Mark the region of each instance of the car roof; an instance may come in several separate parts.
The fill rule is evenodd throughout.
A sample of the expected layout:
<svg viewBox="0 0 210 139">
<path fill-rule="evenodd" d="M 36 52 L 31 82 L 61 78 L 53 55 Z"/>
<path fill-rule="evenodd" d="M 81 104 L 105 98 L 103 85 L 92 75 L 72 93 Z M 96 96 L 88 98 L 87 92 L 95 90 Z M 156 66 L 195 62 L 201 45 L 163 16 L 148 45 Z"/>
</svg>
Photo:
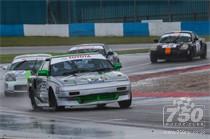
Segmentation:
<svg viewBox="0 0 210 139">
<path fill-rule="evenodd" d="M 187 31 L 183 30 L 181 31 L 173 31 L 165 33 L 164 34 L 179 33 L 186 33 L 193 34 L 193 32 L 191 31 Z"/>
<path fill-rule="evenodd" d="M 14 59 L 24 58 L 37 57 L 44 57 L 48 58 L 52 56 L 49 54 L 23 54 L 25 55 L 20 55 L 15 57 Z"/>
<path fill-rule="evenodd" d="M 13 63 L 24 61 L 39 60 L 46 60 L 46 59 L 51 57 L 51 55 L 49 54 L 27 54 L 23 55 L 20 55 L 15 57 L 12 62 Z"/>
<path fill-rule="evenodd" d="M 83 46 L 104 46 L 106 44 L 100 43 L 90 43 L 86 44 L 82 44 L 74 45 L 74 47 Z"/>
<path fill-rule="evenodd" d="M 76 50 L 89 49 L 104 49 L 105 45 L 106 44 L 98 43 L 91 43 L 89 44 L 83 44 L 75 45 L 68 50 L 71 51 Z"/>
<path fill-rule="evenodd" d="M 62 61 L 74 60 L 75 58 L 75 60 L 78 59 L 89 59 L 93 58 L 94 60 L 94 58 L 99 59 L 106 59 L 102 54 L 96 53 L 78 53 L 74 54 L 70 54 L 62 55 L 53 56 L 49 59 L 54 59 L 57 61 L 51 60 L 51 62 L 52 64 L 61 62 Z M 52 62 L 53 61 L 55 62 Z"/>
<path fill-rule="evenodd" d="M 87 53 L 79 53 L 69 54 L 59 55 L 51 56 L 50 59 L 54 58 L 63 57 L 72 56 L 85 55 L 100 55 L 104 57 L 102 54 L 95 52 L 91 52 Z"/>
</svg>

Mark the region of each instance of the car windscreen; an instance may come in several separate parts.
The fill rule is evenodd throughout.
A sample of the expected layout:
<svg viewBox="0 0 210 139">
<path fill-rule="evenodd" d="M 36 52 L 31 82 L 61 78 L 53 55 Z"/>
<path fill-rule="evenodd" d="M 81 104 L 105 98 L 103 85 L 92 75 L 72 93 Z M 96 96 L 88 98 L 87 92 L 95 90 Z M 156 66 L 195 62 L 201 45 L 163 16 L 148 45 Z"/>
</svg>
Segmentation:
<svg viewBox="0 0 210 139">
<path fill-rule="evenodd" d="M 57 63 L 51 65 L 50 69 L 51 71 L 51 76 L 66 76 L 78 73 L 87 72 L 92 72 L 109 71 L 113 70 L 113 67 L 109 61 L 104 59 L 76 59 L 78 60 L 73 60 L 65 61 Z"/>
<path fill-rule="evenodd" d="M 28 60 L 30 61 L 24 60 L 26 61 L 21 61 L 14 63 L 12 63 L 9 69 L 10 70 L 30 70 L 37 71 L 40 67 L 43 61 L 44 60 Z"/>
<path fill-rule="evenodd" d="M 104 49 L 80 49 L 76 50 L 71 50 L 70 53 L 88 53 L 95 52 L 99 53 L 103 55 L 105 55 L 105 53 Z"/>
<path fill-rule="evenodd" d="M 191 38 L 190 34 L 182 34 L 178 35 L 174 34 L 166 34 L 168 35 L 164 35 L 160 38 L 159 42 L 162 43 L 183 43 L 192 41 Z"/>
</svg>

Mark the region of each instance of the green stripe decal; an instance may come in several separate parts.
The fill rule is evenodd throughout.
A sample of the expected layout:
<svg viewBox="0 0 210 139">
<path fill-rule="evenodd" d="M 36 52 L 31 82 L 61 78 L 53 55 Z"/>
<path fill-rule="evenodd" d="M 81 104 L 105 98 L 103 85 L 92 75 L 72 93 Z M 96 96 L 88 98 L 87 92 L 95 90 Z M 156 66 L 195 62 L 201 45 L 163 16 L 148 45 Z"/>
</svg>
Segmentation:
<svg viewBox="0 0 210 139">
<path fill-rule="evenodd" d="M 119 96 L 117 93 L 106 93 L 104 94 L 96 94 L 83 96 L 79 96 L 78 95 L 77 100 L 80 104 L 93 102 L 100 101 L 116 100 L 120 97 Z"/>
<path fill-rule="evenodd" d="M 26 71 L 25 76 L 26 79 L 30 78 L 31 74 L 31 71 Z"/>
</svg>

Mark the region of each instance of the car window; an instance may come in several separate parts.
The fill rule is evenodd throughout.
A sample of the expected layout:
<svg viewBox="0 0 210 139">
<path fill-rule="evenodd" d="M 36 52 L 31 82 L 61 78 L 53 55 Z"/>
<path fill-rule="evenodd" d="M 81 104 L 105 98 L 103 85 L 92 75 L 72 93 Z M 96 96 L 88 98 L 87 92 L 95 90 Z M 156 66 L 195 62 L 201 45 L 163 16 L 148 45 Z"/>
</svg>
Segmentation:
<svg viewBox="0 0 210 139">
<path fill-rule="evenodd" d="M 167 35 L 163 35 L 160 39 L 159 42 L 162 43 L 177 43 L 188 42 L 192 41 L 191 36 L 190 34 L 182 34 L 178 35 L 170 34 L 165 34 Z"/>
<path fill-rule="evenodd" d="M 88 72 L 95 72 L 99 70 L 101 71 L 112 70 L 113 70 L 113 68 L 111 64 L 108 60 L 102 59 L 77 59 L 79 60 L 74 60 L 61 62 L 54 64 L 51 65 L 51 75 L 54 76 L 65 76 L 77 73 Z"/>
<path fill-rule="evenodd" d="M 31 70 L 35 71 L 39 69 L 42 64 L 43 61 L 41 60 L 32 60 L 28 61 L 22 61 L 14 63 L 12 63 L 9 69 L 10 70 Z"/>
<path fill-rule="evenodd" d="M 41 70 L 49 70 L 49 61 L 45 61 L 43 65 L 42 66 Z"/>
</svg>

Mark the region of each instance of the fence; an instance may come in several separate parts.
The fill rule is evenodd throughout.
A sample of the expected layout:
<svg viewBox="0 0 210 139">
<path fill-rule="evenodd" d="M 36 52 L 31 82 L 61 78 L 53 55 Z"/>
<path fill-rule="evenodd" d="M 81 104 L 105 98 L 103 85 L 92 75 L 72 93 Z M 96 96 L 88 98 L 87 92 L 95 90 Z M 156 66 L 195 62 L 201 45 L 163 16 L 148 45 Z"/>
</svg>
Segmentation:
<svg viewBox="0 0 210 139">
<path fill-rule="evenodd" d="M 179 21 L 193 21 L 208 20 L 210 15 L 210 0 L 0 0 L 0 18 L 1 16 L 0 24 L 59 24 L 82 23 L 97 23 L 130 22 L 138 22 L 142 20 L 161 19 L 166 22 Z"/>
<path fill-rule="evenodd" d="M 199 35 L 210 35 L 210 21 L 188 22 L 164 22 L 158 21 L 158 22 L 130 23 L 89 23 L 67 24 L 58 24 L 54 25 L 50 24 L 36 25 L 27 24 L 17 25 L 0 25 L 0 36 L 58 36 L 64 37 L 87 36 L 158 36 L 162 35 L 162 34 L 170 31 L 189 30 L 196 32 Z"/>
</svg>

